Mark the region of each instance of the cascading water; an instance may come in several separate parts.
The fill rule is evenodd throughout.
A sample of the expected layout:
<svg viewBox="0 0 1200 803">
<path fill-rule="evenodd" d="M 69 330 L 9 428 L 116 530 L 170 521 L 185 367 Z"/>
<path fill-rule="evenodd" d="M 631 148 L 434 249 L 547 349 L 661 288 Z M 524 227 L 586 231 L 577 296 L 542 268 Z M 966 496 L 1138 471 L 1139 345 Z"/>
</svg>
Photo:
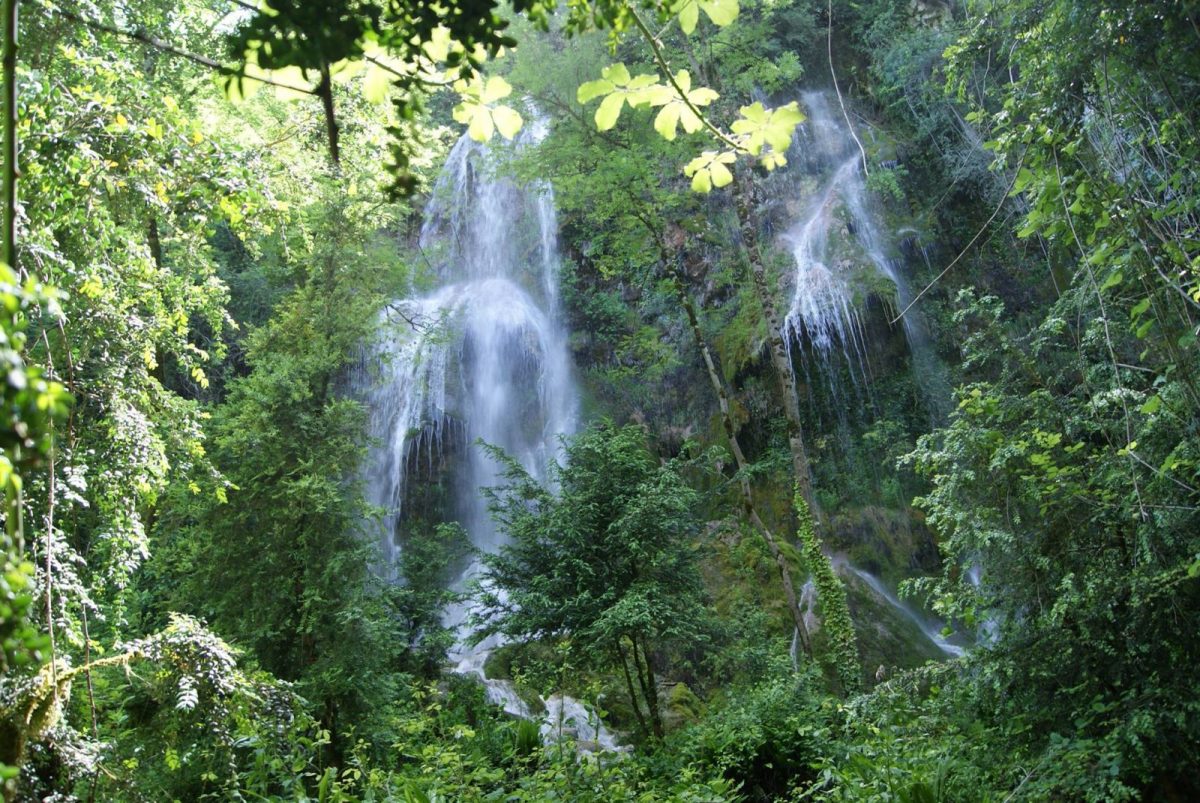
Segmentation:
<svg viewBox="0 0 1200 803">
<path fill-rule="evenodd" d="M 551 191 L 545 186 L 522 187 L 491 174 L 496 162 L 489 150 L 464 137 L 453 148 L 428 205 L 418 244 L 435 275 L 436 289 L 424 295 L 396 301 L 385 312 L 388 333 L 355 381 L 371 410 L 372 451 L 367 462 L 366 481 L 369 501 L 385 511 L 380 536 L 387 577 L 400 582 L 398 534 L 414 473 L 450 473 L 457 505 L 446 513 L 463 525 L 477 550 L 493 553 L 502 543 L 480 490 L 498 483 L 497 464 L 476 442 L 498 445 L 537 479 L 546 481 L 546 465 L 559 454 L 561 437 L 575 430 L 579 395 L 572 378 L 566 331 L 557 319 L 558 266 L 557 223 Z M 456 631 L 457 641 L 449 656 L 457 672 L 478 677 L 485 683 L 489 699 L 511 714 L 529 718 L 532 712 L 508 681 L 486 679 L 483 666 L 496 638 L 469 646 L 466 629 L 471 604 L 465 601 L 446 610 L 443 623 Z M 579 702 L 558 695 L 545 703 L 549 712 L 585 710 Z M 614 737 L 597 722 L 587 738 L 606 750 L 616 745 Z M 453 586 L 461 591 L 480 573 L 477 561 L 466 568 Z"/>
<path fill-rule="evenodd" d="M 577 401 L 564 332 L 554 317 L 557 258 L 552 201 L 544 189 L 524 190 L 507 181 L 488 177 L 488 151 L 464 137 L 452 150 L 429 205 L 420 238 L 421 250 L 436 272 L 437 288 L 426 295 L 396 301 L 385 310 L 385 335 L 368 365 L 383 376 L 360 376 L 357 381 L 370 407 L 373 447 L 366 474 L 369 501 L 386 511 L 381 534 L 383 556 L 394 574 L 397 555 L 396 529 L 403 511 L 411 473 L 444 457 L 451 438 L 464 454 L 456 476 L 459 504 L 452 512 L 481 551 L 496 549 L 499 540 L 478 489 L 496 482 L 496 463 L 474 444 L 477 439 L 502 447 L 538 479 L 557 452 L 559 438 L 574 429 Z"/>
<path fill-rule="evenodd" d="M 930 642 L 947 655 L 954 657 L 962 657 L 966 651 L 962 646 L 952 643 L 943 636 L 940 623 L 932 621 L 903 602 L 883 584 L 879 578 L 844 561 L 838 561 L 837 564 L 844 573 L 852 574 L 861 580 L 875 595 L 915 624 Z"/>
<path fill-rule="evenodd" d="M 819 91 L 802 94 L 802 105 L 808 118 L 800 129 L 798 161 L 821 181 L 815 193 L 805 193 L 811 199 L 804 215 L 783 236 L 795 259 L 793 296 L 783 327 L 787 343 L 801 345 L 801 363 L 808 372 L 807 354 L 813 355 L 828 377 L 834 376 L 832 360 L 840 354 L 856 389 L 865 388 L 872 374 L 862 311 L 866 297 L 881 277 L 893 285 L 899 312 L 914 300 L 898 260 L 890 257 L 862 173 L 861 155 L 840 116 L 834 113 L 827 96 Z M 927 331 L 919 315 L 910 309 L 901 319 L 912 360 L 932 416 L 940 418 L 949 395 L 942 378 L 944 371 L 932 348 Z M 827 379 L 828 390 L 841 403 L 842 390 L 833 379 Z"/>
</svg>

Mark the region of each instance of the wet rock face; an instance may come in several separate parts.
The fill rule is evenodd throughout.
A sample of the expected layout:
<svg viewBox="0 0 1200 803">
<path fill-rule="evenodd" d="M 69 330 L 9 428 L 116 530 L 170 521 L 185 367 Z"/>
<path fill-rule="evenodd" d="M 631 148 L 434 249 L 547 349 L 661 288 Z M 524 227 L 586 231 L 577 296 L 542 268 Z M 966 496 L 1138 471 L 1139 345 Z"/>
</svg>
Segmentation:
<svg viewBox="0 0 1200 803">
<path fill-rule="evenodd" d="M 844 511 L 830 518 L 828 539 L 832 549 L 847 554 L 855 565 L 894 583 L 912 576 L 932 574 L 940 570 L 940 559 L 934 534 L 927 528 L 922 520 L 911 512 L 871 506 Z"/>
</svg>

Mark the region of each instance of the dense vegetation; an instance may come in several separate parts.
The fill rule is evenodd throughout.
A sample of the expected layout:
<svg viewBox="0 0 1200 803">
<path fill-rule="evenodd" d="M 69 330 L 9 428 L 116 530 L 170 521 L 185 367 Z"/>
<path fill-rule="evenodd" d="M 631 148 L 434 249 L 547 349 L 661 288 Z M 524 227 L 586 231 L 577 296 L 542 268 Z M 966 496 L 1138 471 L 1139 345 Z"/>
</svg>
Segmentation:
<svg viewBox="0 0 1200 803">
<path fill-rule="evenodd" d="M 1200 792 L 1200 156 L 1200 6 L 1191 0 L 744 0 L 446 3 L 334 0 L 326 3 L 130 0 L 24 2 L 5 0 L 5 263 L 0 269 L 0 357 L 5 373 L 1 467 L 4 568 L 0 581 L 0 776 L 5 800 L 572 800 L 1187 801 Z M 379 550 L 381 511 L 367 501 L 371 406 L 356 389 L 382 344 L 429 327 L 399 302 L 437 286 L 421 218 L 451 147 L 463 132 L 488 140 L 503 181 L 553 189 L 557 214 L 559 309 L 582 394 L 582 421 L 543 480 L 495 445 L 482 444 L 502 471 L 486 495 L 504 547 L 477 557 L 452 513 L 454 496 L 481 491 L 422 475 L 410 483 L 395 566 Z M 819 136 L 797 126 L 823 103 L 852 139 L 851 163 L 889 240 L 890 279 L 853 245 L 857 220 L 834 216 L 830 237 L 861 334 L 831 352 L 785 314 L 797 281 L 787 233 L 819 187 Z M 533 720 L 506 715 L 471 672 L 455 672 L 444 609 L 471 601 L 476 639 L 503 634 L 485 669 L 523 700 Z M 553 694 L 577 697 L 626 744 L 609 752 L 537 723 Z M 481 569 L 473 585 L 453 582 L 473 560 Z M 921 632 L 936 617 L 952 644 Z"/>
</svg>

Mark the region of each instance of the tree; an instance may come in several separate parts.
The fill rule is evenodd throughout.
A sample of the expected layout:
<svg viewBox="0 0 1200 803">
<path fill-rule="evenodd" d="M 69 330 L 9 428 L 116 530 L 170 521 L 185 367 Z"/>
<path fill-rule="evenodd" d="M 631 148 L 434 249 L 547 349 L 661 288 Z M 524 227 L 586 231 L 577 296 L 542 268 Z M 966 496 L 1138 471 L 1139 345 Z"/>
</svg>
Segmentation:
<svg viewBox="0 0 1200 803">
<path fill-rule="evenodd" d="M 663 727 L 658 708 L 656 666 L 664 650 L 702 643 L 705 610 L 693 542 L 699 531 L 699 495 L 684 482 L 681 471 L 695 461 L 678 459 L 659 464 L 647 448 L 643 431 L 636 426 L 617 427 L 607 421 L 587 430 L 566 445 L 566 466 L 553 466 L 553 480 L 561 486 L 557 493 L 539 484 L 523 467 L 493 448 L 492 453 L 504 464 L 506 485 L 489 491 L 491 512 L 510 541 L 497 555 L 487 556 L 481 586 L 483 635 L 497 633 L 520 638 L 568 638 L 589 655 L 621 670 L 630 700 L 644 735 L 663 736 Z"/>
</svg>

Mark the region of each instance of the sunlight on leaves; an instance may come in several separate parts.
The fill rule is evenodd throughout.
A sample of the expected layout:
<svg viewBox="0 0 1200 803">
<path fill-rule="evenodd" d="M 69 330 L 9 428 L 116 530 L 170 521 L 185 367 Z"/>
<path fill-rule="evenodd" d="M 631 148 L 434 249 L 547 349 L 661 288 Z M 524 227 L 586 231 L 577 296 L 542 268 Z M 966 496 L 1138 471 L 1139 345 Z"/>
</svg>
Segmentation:
<svg viewBox="0 0 1200 803">
<path fill-rule="evenodd" d="M 707 15 L 714 25 L 721 27 L 731 24 L 737 17 L 739 13 L 739 7 L 738 0 L 684 0 L 683 4 L 677 8 L 681 30 L 686 34 L 691 34 L 697 26 L 701 9 Z"/>
<path fill-rule="evenodd" d="M 758 156 L 768 144 L 776 153 L 783 154 L 789 148 L 794 129 L 807 118 L 800 110 L 797 102 L 792 102 L 776 109 L 766 109 L 760 101 L 739 109 L 741 117 L 732 124 L 732 131 L 743 137 L 743 146 L 750 154 Z"/>
<path fill-rule="evenodd" d="M 681 125 L 686 133 L 693 133 L 703 128 L 703 121 L 677 93 L 674 87 L 660 86 L 651 98 L 651 104 L 662 106 L 654 122 L 655 130 L 668 141 L 674 140 L 677 134 L 677 127 Z M 694 90 L 690 89 L 690 74 L 685 70 L 680 70 L 675 77 L 675 81 L 693 106 L 702 107 L 709 105 L 719 97 L 718 93 L 706 87 L 700 87 Z"/>
<path fill-rule="evenodd" d="M 453 117 L 457 122 L 467 125 L 469 137 L 478 142 L 487 142 L 497 130 L 506 139 L 511 140 L 521 128 L 523 121 L 521 115 L 512 108 L 495 104 L 512 94 L 512 86 L 500 76 L 485 79 L 477 74 L 470 81 L 458 80 L 453 87 L 463 101 L 453 109 Z"/>
<path fill-rule="evenodd" d="M 598 97 L 604 98 L 595 114 L 595 121 L 599 130 L 605 131 L 614 127 L 625 104 L 633 108 L 650 104 L 655 97 L 663 88 L 657 82 L 653 75 L 641 75 L 632 77 L 624 64 L 618 63 L 602 69 L 602 78 L 579 85 L 577 92 L 577 102 L 585 104 Z"/>
<path fill-rule="evenodd" d="M 705 151 L 686 165 L 684 169 L 685 175 L 692 178 L 691 188 L 696 192 L 707 193 L 714 187 L 720 188 L 730 184 L 734 178 L 726 165 L 734 163 L 737 155 L 731 151 Z"/>
</svg>

